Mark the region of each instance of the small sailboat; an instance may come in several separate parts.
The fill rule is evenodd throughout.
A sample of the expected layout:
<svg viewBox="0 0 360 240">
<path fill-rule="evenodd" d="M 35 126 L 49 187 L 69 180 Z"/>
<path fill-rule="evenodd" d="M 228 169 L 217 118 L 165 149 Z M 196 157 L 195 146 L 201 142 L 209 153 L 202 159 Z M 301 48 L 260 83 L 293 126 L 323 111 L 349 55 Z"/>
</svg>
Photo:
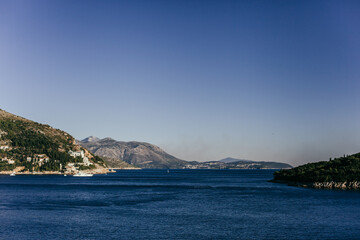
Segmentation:
<svg viewBox="0 0 360 240">
<path fill-rule="evenodd" d="M 16 175 L 14 171 L 13 173 L 10 174 L 10 176 L 15 176 Z"/>
<path fill-rule="evenodd" d="M 168 175 L 170 172 L 170 170 L 168 168 L 167 171 Z"/>
</svg>

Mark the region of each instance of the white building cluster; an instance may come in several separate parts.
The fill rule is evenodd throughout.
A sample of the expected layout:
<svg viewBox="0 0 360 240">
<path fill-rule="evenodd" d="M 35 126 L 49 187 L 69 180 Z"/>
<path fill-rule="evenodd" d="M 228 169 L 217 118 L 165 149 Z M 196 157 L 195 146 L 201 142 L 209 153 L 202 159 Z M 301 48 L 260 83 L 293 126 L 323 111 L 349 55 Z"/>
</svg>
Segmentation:
<svg viewBox="0 0 360 240">
<path fill-rule="evenodd" d="M 84 151 L 83 150 L 79 151 L 74 151 L 70 150 L 69 152 L 70 156 L 75 157 L 73 158 L 77 157 L 81 157 L 83 161 L 83 163 L 79 163 L 79 165 L 81 165 L 88 166 L 93 164 L 93 163 L 89 161 L 89 160 L 85 155 Z"/>
<path fill-rule="evenodd" d="M 0 137 L 4 136 L 2 135 L 7 135 L 7 132 L 4 131 L 0 129 Z"/>
<path fill-rule="evenodd" d="M 10 159 L 9 159 L 6 157 L 5 157 L 1 159 L 1 161 L 5 161 L 9 164 L 13 164 L 16 162 L 14 160 Z"/>
<path fill-rule="evenodd" d="M 32 162 L 38 164 L 40 166 L 41 166 L 45 163 L 49 162 L 49 160 L 50 160 L 48 156 L 44 154 L 35 154 L 33 158 L 31 157 L 27 157 L 26 160 L 28 162 Z"/>
<path fill-rule="evenodd" d="M 10 149 L 10 147 L 6 145 L 1 145 L 0 148 L 0 150 L 4 150 L 5 151 Z"/>
</svg>

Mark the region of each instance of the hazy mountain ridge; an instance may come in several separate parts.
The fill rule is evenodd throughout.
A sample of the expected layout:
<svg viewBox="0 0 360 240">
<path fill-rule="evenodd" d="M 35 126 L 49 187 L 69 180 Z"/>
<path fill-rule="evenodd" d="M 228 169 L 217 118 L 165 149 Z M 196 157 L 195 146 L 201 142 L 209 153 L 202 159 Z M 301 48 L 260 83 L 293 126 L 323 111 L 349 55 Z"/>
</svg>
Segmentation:
<svg viewBox="0 0 360 240">
<path fill-rule="evenodd" d="M 239 162 L 255 162 L 251 160 L 240 159 L 229 157 L 228 157 L 220 160 L 218 160 L 218 161 L 226 163 Z"/>
<path fill-rule="evenodd" d="M 228 163 L 226 164 L 230 167 L 235 167 L 248 166 L 248 168 L 261 169 L 288 169 L 293 167 L 290 164 L 278 162 L 266 161 L 256 161 L 250 160 L 238 159 L 229 157 L 218 161 L 221 162 Z"/>
<path fill-rule="evenodd" d="M 221 161 L 196 162 L 198 163 L 186 166 L 186 168 L 197 169 L 287 169 L 292 168 L 292 166 L 288 164 L 279 162 L 253 161 L 248 160 L 244 161 L 243 160 L 231 162 L 224 162 L 220 160 Z"/>
<path fill-rule="evenodd" d="M 106 138 L 94 141 L 88 141 L 89 138 L 79 141 L 82 146 L 88 149 L 95 154 L 102 157 L 108 158 L 114 161 L 107 161 L 110 165 L 110 167 L 117 168 L 119 164 L 123 164 L 122 161 L 135 166 L 143 168 L 183 168 L 188 162 L 177 158 L 167 153 L 157 146 L 144 142 L 139 142 L 133 141 L 129 142 L 117 141 L 110 138 Z M 118 164 L 113 160 L 118 159 Z M 96 139 L 95 137 L 91 137 L 91 139 Z"/>
<path fill-rule="evenodd" d="M 101 140 L 99 138 L 92 136 L 90 136 L 86 138 L 81 141 L 88 143 L 89 142 L 95 142 Z"/>
</svg>

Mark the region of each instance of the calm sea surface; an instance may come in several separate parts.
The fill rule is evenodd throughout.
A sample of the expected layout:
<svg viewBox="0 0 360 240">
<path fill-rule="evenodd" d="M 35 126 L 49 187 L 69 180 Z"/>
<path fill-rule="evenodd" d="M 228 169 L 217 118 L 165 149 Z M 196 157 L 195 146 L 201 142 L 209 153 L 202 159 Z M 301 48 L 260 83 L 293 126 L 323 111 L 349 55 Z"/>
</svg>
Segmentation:
<svg viewBox="0 0 360 240">
<path fill-rule="evenodd" d="M 66 176 L 0 176 L 0 239 L 174 239 L 346 239 L 360 239 L 360 192 L 305 189 L 267 182 L 272 176 L 273 170 L 172 170 L 168 173 L 164 170 L 123 170 L 116 173 L 85 178 Z"/>
</svg>

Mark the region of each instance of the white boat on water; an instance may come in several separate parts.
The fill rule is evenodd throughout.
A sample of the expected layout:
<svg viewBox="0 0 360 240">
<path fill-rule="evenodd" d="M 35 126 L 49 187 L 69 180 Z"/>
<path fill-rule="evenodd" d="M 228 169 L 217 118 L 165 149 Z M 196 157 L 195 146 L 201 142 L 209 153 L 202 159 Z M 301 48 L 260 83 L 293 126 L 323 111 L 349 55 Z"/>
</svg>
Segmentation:
<svg viewBox="0 0 360 240">
<path fill-rule="evenodd" d="M 15 176 L 16 174 L 14 172 L 9 175 L 11 176 Z"/>
<path fill-rule="evenodd" d="M 77 177 L 91 177 L 94 175 L 92 174 L 83 172 L 79 172 L 74 175 L 72 176 Z"/>
</svg>

